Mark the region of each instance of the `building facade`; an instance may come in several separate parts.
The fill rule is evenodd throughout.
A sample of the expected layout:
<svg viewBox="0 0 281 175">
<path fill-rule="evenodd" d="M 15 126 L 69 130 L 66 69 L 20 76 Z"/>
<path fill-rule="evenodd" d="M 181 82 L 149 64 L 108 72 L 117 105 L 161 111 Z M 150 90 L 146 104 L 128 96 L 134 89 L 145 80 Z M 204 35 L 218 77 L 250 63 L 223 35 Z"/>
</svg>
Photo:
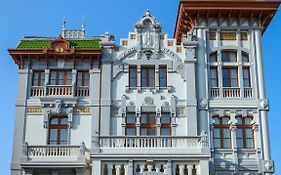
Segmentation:
<svg viewBox="0 0 281 175">
<path fill-rule="evenodd" d="M 254 175 L 274 173 L 274 163 L 271 159 L 267 118 L 268 104 L 264 87 L 261 36 L 278 8 L 280 1 L 220 1 L 180 0 L 174 38 L 170 39 L 161 29 L 161 24 L 147 11 L 135 25 L 135 30 L 117 44 L 113 36 L 107 33 L 99 37 L 86 37 L 83 24 L 81 30 L 67 30 L 64 23 L 61 36 L 48 38 L 38 37 L 24 37 L 15 49 L 9 49 L 9 53 L 18 66 L 18 94 L 16 102 L 16 116 L 13 155 L 11 167 L 11 175 L 208 175 Z"/>
</svg>

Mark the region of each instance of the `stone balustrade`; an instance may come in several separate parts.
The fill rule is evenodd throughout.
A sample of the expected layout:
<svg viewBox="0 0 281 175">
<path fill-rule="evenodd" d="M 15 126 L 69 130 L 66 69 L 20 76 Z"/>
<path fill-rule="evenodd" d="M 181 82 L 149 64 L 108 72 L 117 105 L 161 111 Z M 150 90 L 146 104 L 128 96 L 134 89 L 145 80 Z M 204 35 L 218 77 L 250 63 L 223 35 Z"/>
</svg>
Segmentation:
<svg viewBox="0 0 281 175">
<path fill-rule="evenodd" d="M 47 87 L 47 95 L 50 96 L 72 96 L 73 93 L 72 92 L 73 87 L 71 85 L 69 86 L 65 85 L 61 86 L 55 85 L 50 85 L 48 86 Z"/>
<path fill-rule="evenodd" d="M 251 88 L 244 88 L 242 92 L 240 88 L 211 88 L 210 93 L 211 97 L 216 98 L 242 98 L 240 97 L 247 98 L 252 98 L 253 96 L 253 89 Z"/>
<path fill-rule="evenodd" d="M 26 155 L 28 156 L 39 157 L 49 157 L 49 156 L 53 157 L 74 156 L 84 156 L 85 154 L 85 148 L 83 148 L 83 146 L 62 145 L 45 145 L 35 146 L 31 145 L 33 146 L 27 146 L 27 151 Z"/>
<path fill-rule="evenodd" d="M 204 136 L 193 137 L 179 136 L 172 136 L 174 137 L 166 136 L 159 136 L 161 137 L 153 136 L 144 136 L 146 137 L 138 136 L 134 137 L 128 136 L 110 136 L 106 137 L 100 137 L 99 139 L 99 143 L 101 147 L 108 148 L 195 148 L 208 147 L 207 139 L 203 138 Z"/>
<path fill-rule="evenodd" d="M 82 97 L 89 96 L 89 87 L 76 87 L 76 96 L 78 97 Z"/>
<path fill-rule="evenodd" d="M 37 97 L 45 96 L 44 95 L 44 87 L 36 86 L 32 86 L 31 89 L 30 96 Z"/>
</svg>

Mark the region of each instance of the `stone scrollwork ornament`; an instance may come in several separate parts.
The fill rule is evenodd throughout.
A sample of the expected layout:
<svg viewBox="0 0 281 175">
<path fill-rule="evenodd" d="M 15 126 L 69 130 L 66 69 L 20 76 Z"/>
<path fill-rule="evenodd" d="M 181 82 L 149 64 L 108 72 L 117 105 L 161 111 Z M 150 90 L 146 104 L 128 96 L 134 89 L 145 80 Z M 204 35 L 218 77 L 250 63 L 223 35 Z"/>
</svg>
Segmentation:
<svg viewBox="0 0 281 175">
<path fill-rule="evenodd" d="M 56 114 L 61 113 L 62 105 L 62 100 L 58 99 L 60 100 L 56 100 L 55 103 L 55 110 L 54 108 L 55 113 L 58 113 Z"/>
<path fill-rule="evenodd" d="M 154 103 L 154 101 L 152 97 L 145 97 L 144 100 L 145 104 L 149 106 L 153 105 Z"/>
</svg>

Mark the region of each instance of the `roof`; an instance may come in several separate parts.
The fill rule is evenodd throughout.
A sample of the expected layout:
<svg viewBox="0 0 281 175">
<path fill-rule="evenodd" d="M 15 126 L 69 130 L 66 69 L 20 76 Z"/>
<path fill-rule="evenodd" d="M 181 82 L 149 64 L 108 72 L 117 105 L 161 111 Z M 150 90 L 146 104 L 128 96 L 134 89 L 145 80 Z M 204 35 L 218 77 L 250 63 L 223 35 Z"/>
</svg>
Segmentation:
<svg viewBox="0 0 281 175">
<path fill-rule="evenodd" d="M 22 39 L 19 44 L 18 43 L 17 49 L 40 49 L 49 48 L 51 45 L 51 39 L 39 39 L 33 38 L 35 39 Z M 69 42 L 70 46 L 72 46 L 77 49 L 87 49 L 96 48 L 100 48 L 99 39 L 74 39 L 70 40 L 66 40 Z"/>
<path fill-rule="evenodd" d="M 263 28 L 263 32 L 265 31 L 270 22 L 277 10 L 281 1 L 279 0 L 180 0 L 174 35 L 174 36 L 180 44 L 182 35 L 186 34 L 195 26 L 197 17 L 216 17 L 225 16 L 232 17 L 234 16 L 239 17 L 243 16 L 248 18 L 249 17 L 258 17 L 260 20 Z"/>
</svg>

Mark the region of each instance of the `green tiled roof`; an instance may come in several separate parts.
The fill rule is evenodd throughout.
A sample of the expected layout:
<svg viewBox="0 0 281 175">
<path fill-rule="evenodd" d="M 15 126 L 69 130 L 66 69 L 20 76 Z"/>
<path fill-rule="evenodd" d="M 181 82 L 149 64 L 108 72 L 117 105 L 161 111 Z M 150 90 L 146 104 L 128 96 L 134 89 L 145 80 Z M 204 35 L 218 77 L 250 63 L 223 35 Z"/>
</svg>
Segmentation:
<svg viewBox="0 0 281 175">
<path fill-rule="evenodd" d="M 17 48 L 20 49 L 41 49 L 45 48 L 50 47 L 51 40 L 21 40 Z M 96 39 L 90 40 L 84 40 L 80 39 L 82 40 L 68 40 L 71 46 L 74 46 L 74 48 L 83 49 L 96 48 L 100 48 L 99 42 L 100 41 Z"/>
<path fill-rule="evenodd" d="M 20 49 L 42 49 L 48 47 L 50 47 L 50 40 L 21 40 L 17 48 Z"/>
</svg>

